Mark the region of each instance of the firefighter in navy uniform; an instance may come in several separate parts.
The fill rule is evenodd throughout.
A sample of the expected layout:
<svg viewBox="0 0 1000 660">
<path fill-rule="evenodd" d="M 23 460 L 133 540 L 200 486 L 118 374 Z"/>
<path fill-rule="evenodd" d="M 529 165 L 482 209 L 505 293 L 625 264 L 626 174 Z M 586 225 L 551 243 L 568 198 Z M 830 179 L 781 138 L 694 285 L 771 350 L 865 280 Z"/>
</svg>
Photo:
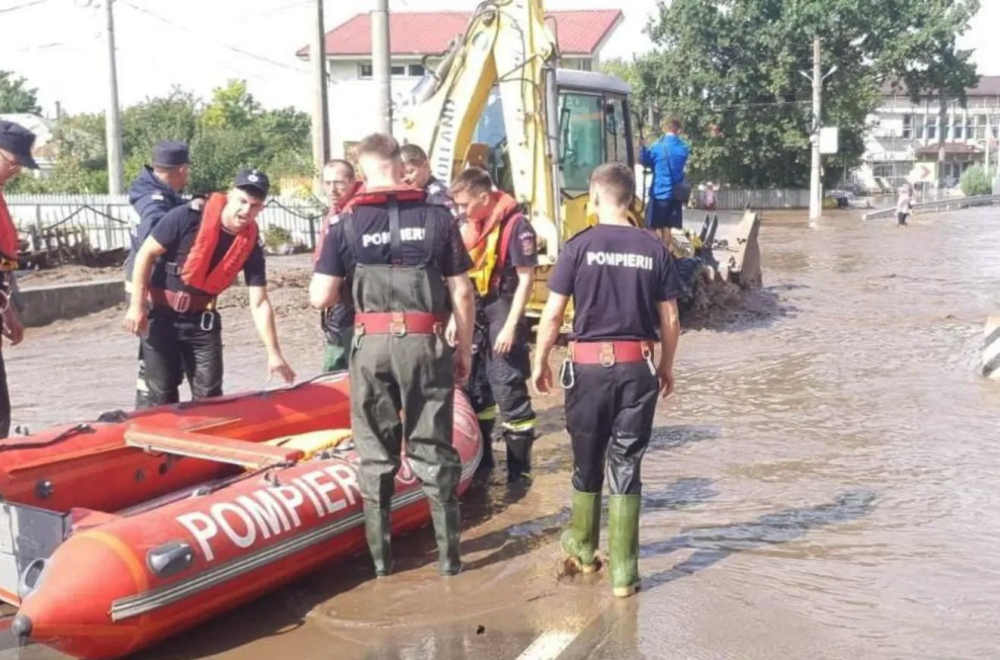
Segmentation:
<svg viewBox="0 0 1000 660">
<path fill-rule="evenodd" d="M 240 171 L 232 189 L 226 193 L 213 193 L 204 204 L 183 205 L 167 213 L 146 238 L 135 259 L 132 296 L 123 326 L 130 332 L 143 337 L 142 351 L 145 363 L 150 405 L 155 406 L 179 402 L 179 385 L 186 374 L 194 400 L 222 395 L 223 369 L 221 318 L 216 310 L 216 297 L 231 285 L 241 270 L 249 290 L 250 307 L 255 324 L 267 351 L 269 376 L 279 375 L 286 383 L 294 382 L 295 375 L 283 357 L 278 344 L 273 311 L 267 295 L 265 259 L 259 238 L 256 220 L 269 190 L 268 177 L 256 169 Z"/>
<path fill-rule="evenodd" d="M 354 339 L 349 362 L 353 440 L 360 459 L 360 480 L 367 540 L 377 576 L 384 577 L 392 571 L 390 512 L 404 439 L 406 455 L 429 500 L 439 554 L 439 572 L 446 576 L 460 572 L 458 486 L 462 467 L 457 450 L 452 446 L 454 391 L 467 378 L 470 366 L 473 309 L 472 286 L 467 273 L 472 266 L 453 218 L 446 208 L 425 203 L 425 192 L 404 184 L 399 144 L 390 136 L 374 133 L 358 145 L 358 160 L 367 184 L 327 236 L 310 287 L 310 303 L 320 310 L 338 302 L 344 280 L 351 280 L 355 317 Z M 445 343 L 445 327 L 452 312 L 457 320 L 457 347 L 454 351 Z"/>
<path fill-rule="evenodd" d="M 641 495 L 641 462 L 651 436 L 658 391 L 665 399 L 673 390 L 673 364 L 679 333 L 676 299 L 681 289 L 675 265 L 665 246 L 651 232 L 631 226 L 627 213 L 635 191 L 634 175 L 625 165 L 614 163 L 597 168 L 591 178 L 591 203 L 600 223 L 568 240 L 549 278 L 549 297 L 538 328 L 538 343 L 532 373 L 532 384 L 541 395 L 549 393 L 553 379 L 547 358 L 557 339 L 568 302 L 572 298 L 575 312 L 569 351 L 558 378 L 565 391 L 565 416 L 573 452 L 571 524 L 560 540 L 565 559 L 587 573 L 598 569 L 597 553 L 605 462 L 609 492 L 609 575 L 615 596 L 625 597 L 639 590 L 638 536 Z M 654 366 L 655 343 L 660 343 L 658 366 Z"/>
<path fill-rule="evenodd" d="M 535 437 L 536 417 L 532 406 L 527 383 L 530 373 L 527 324 L 524 315 L 534 281 L 534 270 L 537 265 L 536 234 L 530 223 L 521 212 L 516 200 L 505 192 L 496 190 L 488 173 L 480 168 L 469 168 L 460 174 L 452 184 L 452 192 L 462 225 L 463 240 L 474 263 L 470 276 L 476 289 L 476 321 L 472 375 L 470 379 L 470 399 L 478 416 L 486 447 L 499 413 L 506 447 L 508 482 L 530 481 L 532 448 Z M 492 451 L 484 455 L 484 468 L 493 466 Z"/>
<path fill-rule="evenodd" d="M 129 188 L 128 194 L 130 203 L 141 219 L 131 235 L 131 247 L 125 263 L 125 286 L 127 302 L 132 290 L 133 262 L 139 249 L 159 221 L 172 209 L 184 205 L 185 201 L 181 194 L 188 182 L 190 174 L 189 148 L 185 142 L 166 141 L 158 144 L 153 153 L 152 166 L 144 166 Z M 136 384 L 136 409 L 149 407 L 148 390 L 145 374 L 145 365 L 142 353 L 142 343 L 140 339 L 138 351 L 138 370 Z"/>
</svg>

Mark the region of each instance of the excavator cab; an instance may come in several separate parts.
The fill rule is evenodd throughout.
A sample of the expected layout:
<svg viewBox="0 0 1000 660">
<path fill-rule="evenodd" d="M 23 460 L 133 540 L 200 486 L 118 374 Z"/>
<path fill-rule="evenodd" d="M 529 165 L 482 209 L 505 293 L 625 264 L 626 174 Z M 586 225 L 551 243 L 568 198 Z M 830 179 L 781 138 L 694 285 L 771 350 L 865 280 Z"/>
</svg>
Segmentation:
<svg viewBox="0 0 1000 660">
<path fill-rule="evenodd" d="M 597 221 L 589 211 L 589 182 L 594 169 L 607 162 L 625 163 L 636 172 L 636 157 L 629 100 L 630 86 L 621 79 L 595 72 L 558 68 L 559 52 L 553 32 L 549 29 L 541 0 L 487 1 L 479 3 L 462 34 L 457 36 L 441 60 L 431 68 L 403 102 L 399 112 L 402 141 L 418 143 L 427 151 L 434 177 L 449 182 L 465 167 L 476 164 L 489 170 L 495 183 L 518 200 L 537 234 L 539 264 L 527 315 L 538 317 L 548 296 L 548 277 L 566 240 Z M 681 256 L 693 265 L 691 283 L 707 280 L 734 282 L 733 275 L 741 276 L 740 285 L 760 278 L 755 239 L 760 220 L 752 213 L 728 241 L 715 239 L 716 229 L 703 229 L 701 239 L 691 240 Z M 644 202 L 637 197 L 631 205 L 633 223 L 644 226 Z M 744 261 L 757 268 L 756 278 L 743 272 Z M 642 196 L 646 181 L 637 171 L 638 194 Z M 712 253 L 725 243 L 726 254 Z"/>
</svg>

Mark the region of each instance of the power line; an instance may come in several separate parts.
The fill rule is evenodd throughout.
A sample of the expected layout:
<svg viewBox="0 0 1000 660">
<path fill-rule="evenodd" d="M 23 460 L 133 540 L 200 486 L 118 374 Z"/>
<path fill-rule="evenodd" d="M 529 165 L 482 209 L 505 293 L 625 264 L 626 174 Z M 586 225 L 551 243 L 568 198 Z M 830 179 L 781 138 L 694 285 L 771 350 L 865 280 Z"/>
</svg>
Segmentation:
<svg viewBox="0 0 1000 660">
<path fill-rule="evenodd" d="M 11 7 L 0 9 L 0 13 L 6 13 L 36 5 L 41 4 L 49 1 L 47 0 L 34 0 L 29 2 Z"/>
<path fill-rule="evenodd" d="M 242 49 L 237 46 L 216 40 L 212 37 L 209 42 L 245 56 L 276 66 L 302 74 L 308 74 L 308 72 L 288 64 L 267 58 Z M 137 6 L 126 0 L 123 3 L 132 9 L 145 14 L 163 23 L 175 28 L 203 38 L 207 36 L 202 33 L 192 30 L 186 26 L 174 22 L 166 18 L 148 10 Z"/>
</svg>

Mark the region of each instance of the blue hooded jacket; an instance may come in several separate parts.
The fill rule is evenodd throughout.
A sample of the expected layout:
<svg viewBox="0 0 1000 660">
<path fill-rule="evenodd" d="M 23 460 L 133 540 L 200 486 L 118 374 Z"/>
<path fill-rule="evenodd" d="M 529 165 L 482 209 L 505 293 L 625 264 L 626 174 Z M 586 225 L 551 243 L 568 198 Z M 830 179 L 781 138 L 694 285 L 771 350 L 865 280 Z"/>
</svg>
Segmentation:
<svg viewBox="0 0 1000 660">
<path fill-rule="evenodd" d="M 659 141 L 648 147 L 644 145 L 641 150 L 640 159 L 643 166 L 653 169 L 653 179 L 650 188 L 651 197 L 658 200 L 669 200 L 673 198 L 673 190 L 674 182 L 684 182 L 684 169 L 686 165 L 689 153 L 688 145 L 675 134 L 666 134 Z"/>
<path fill-rule="evenodd" d="M 141 218 L 132 234 L 130 252 L 126 261 L 126 277 L 131 281 L 132 273 L 132 265 L 139 249 L 160 219 L 170 210 L 185 203 L 185 199 L 157 177 L 149 166 L 145 166 L 130 187 L 128 194 L 130 203 Z"/>
</svg>

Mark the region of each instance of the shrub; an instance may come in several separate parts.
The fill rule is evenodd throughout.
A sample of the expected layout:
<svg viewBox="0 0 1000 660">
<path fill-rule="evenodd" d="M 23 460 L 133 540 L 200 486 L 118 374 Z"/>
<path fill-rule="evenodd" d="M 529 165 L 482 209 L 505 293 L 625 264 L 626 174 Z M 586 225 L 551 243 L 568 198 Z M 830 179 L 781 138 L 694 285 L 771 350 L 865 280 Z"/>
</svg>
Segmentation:
<svg viewBox="0 0 1000 660">
<path fill-rule="evenodd" d="M 997 173 L 995 169 L 988 169 L 981 165 L 977 164 L 967 169 L 962 175 L 960 181 L 961 190 L 967 196 L 990 195 L 993 191 L 993 182 Z"/>
</svg>

